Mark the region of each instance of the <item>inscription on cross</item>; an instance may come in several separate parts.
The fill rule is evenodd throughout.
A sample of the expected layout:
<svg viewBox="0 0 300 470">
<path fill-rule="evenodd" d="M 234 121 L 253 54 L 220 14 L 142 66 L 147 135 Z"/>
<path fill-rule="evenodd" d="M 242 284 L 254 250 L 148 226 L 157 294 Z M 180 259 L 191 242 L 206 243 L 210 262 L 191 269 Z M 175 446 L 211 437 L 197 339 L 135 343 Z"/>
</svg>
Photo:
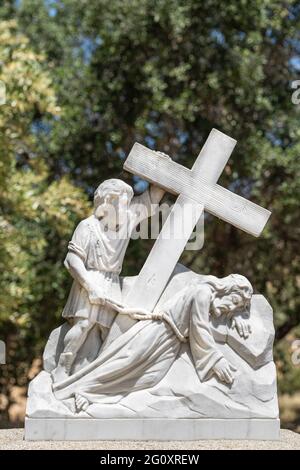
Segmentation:
<svg viewBox="0 0 300 470">
<path fill-rule="evenodd" d="M 124 169 L 162 188 L 178 197 L 144 265 L 127 296 L 124 302 L 130 307 L 140 307 L 153 311 L 196 224 L 204 210 L 252 235 L 258 237 L 262 231 L 270 215 L 269 211 L 217 184 L 219 178 L 236 144 L 235 140 L 213 128 L 191 170 L 160 154 L 136 142 L 124 164 Z M 105 342 L 105 347 L 136 322 L 128 316 L 118 315 Z M 179 226 L 185 228 L 184 233 L 181 237 L 175 236 Z M 178 204 L 183 210 L 178 211 Z M 165 234 L 172 234 L 168 238 Z"/>
</svg>

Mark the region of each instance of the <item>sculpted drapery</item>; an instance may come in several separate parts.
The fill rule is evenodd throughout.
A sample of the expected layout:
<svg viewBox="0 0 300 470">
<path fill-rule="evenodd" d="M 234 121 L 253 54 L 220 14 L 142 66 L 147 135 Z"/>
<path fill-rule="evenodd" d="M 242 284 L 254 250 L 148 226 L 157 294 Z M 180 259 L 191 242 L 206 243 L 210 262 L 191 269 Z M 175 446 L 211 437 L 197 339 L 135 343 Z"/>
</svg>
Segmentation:
<svg viewBox="0 0 300 470">
<path fill-rule="evenodd" d="M 211 375 L 219 362 L 224 359 L 216 344 L 210 329 L 209 316 L 213 311 L 215 315 L 223 313 L 220 309 L 226 305 L 228 313 L 238 307 L 245 306 L 251 298 L 252 290 L 250 283 L 244 277 L 237 275 L 232 275 L 220 280 L 209 275 L 206 280 L 195 282 L 180 291 L 162 307 L 163 313 L 169 317 L 169 322 L 157 319 L 140 321 L 106 348 L 100 352 L 99 357 L 89 365 L 62 382 L 53 384 L 54 395 L 60 399 L 66 399 L 78 395 L 84 396 L 88 403 L 105 402 L 105 396 L 125 394 L 134 391 L 153 386 L 161 380 L 175 360 L 180 350 L 181 343 L 172 326 L 172 322 L 189 344 L 195 367 L 200 380 L 204 381 Z M 225 298 L 235 296 L 237 300 L 235 304 Z M 220 294 L 224 300 L 220 303 Z"/>
</svg>

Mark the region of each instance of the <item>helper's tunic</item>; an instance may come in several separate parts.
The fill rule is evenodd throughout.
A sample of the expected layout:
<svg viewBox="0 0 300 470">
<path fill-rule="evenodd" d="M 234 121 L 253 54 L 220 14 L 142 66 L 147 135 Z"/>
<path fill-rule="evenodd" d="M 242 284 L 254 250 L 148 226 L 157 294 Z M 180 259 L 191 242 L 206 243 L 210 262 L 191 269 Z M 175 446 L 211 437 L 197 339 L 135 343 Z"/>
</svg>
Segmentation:
<svg viewBox="0 0 300 470">
<path fill-rule="evenodd" d="M 153 211 L 151 204 L 151 200 L 149 191 L 145 191 L 141 196 L 134 197 L 129 207 L 128 214 L 128 223 L 121 226 L 118 231 L 108 230 L 104 222 L 98 219 L 93 215 L 79 223 L 68 246 L 69 252 L 74 253 L 81 258 L 84 263 L 92 282 L 103 290 L 103 296 L 111 298 L 117 301 L 121 301 L 121 292 L 119 276 L 122 268 L 123 261 L 133 228 L 142 220 L 150 215 Z M 90 303 L 86 290 L 75 280 L 74 280 L 68 299 L 62 314 L 63 318 L 71 318 L 76 317 L 87 318 L 103 327 L 108 328 L 110 327 L 117 313 L 111 308 Z"/>
</svg>

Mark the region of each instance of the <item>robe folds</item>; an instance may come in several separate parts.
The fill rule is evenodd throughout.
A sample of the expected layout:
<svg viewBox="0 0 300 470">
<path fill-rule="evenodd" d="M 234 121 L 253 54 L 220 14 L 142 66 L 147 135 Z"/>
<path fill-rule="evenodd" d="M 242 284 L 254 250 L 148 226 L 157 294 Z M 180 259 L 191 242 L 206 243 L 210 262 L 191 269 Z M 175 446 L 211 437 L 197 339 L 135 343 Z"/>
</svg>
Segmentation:
<svg viewBox="0 0 300 470">
<path fill-rule="evenodd" d="M 99 356 L 91 363 L 62 382 L 53 384 L 53 390 L 56 398 L 63 400 L 72 397 L 77 393 L 87 398 L 90 403 L 103 403 L 110 401 L 110 397 L 118 395 L 123 396 L 131 392 L 151 387 L 157 384 L 166 374 L 178 355 L 181 347 L 181 343 L 168 323 L 161 320 L 140 320 L 128 330 L 99 352 Z M 188 340 L 195 368 L 201 381 L 205 380 L 209 377 L 213 367 L 223 356 L 217 347 L 210 329 L 209 319 L 212 296 L 211 286 L 202 281 L 198 281 L 181 290 L 160 308 L 170 317 L 180 331 Z"/>
</svg>

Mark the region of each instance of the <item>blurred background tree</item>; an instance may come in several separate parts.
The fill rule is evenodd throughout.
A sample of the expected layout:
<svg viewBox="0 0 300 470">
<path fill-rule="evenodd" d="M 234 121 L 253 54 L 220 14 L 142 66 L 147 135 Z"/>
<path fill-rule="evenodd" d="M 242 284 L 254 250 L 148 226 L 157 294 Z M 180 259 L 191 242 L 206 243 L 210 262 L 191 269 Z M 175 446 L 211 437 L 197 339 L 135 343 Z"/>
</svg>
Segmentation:
<svg viewBox="0 0 300 470">
<path fill-rule="evenodd" d="M 0 262 L 4 266 L 1 275 L 1 331 L 14 331 L 21 346 L 10 367 L 23 364 L 25 382 L 29 359 L 40 356 L 48 333 L 55 325 L 64 302 L 69 281 L 61 265 L 67 241 L 77 220 L 88 209 L 82 191 L 91 198 L 93 188 L 104 178 L 122 176 L 138 190 L 143 186 L 140 181 L 122 173 L 122 162 L 135 141 L 165 152 L 184 165 L 191 166 L 211 128 L 215 127 L 239 141 L 221 179 L 222 184 L 272 210 L 273 215 L 261 238 L 257 240 L 214 218 L 206 217 L 206 241 L 202 252 L 185 252 L 181 261 L 196 271 L 221 275 L 237 272 L 247 275 L 257 290 L 267 296 L 274 309 L 277 332 L 276 354 L 280 391 L 289 394 L 300 390 L 300 370 L 291 363 L 291 344 L 299 333 L 299 241 L 300 150 L 299 107 L 291 103 L 291 82 L 300 76 L 300 5 L 298 1 L 270 0 L 231 0 L 224 3 L 216 0 L 49 0 L 4 1 L 0 11 L 3 25 L 0 74 L 8 89 L 7 105 L 0 107 L 1 137 L 1 215 L 4 221 Z M 146 258 L 152 242 L 136 241 L 130 245 L 124 274 L 136 273 Z M 16 244 L 9 262 L 7 242 Z M 19 137 L 9 137 L 15 126 L 21 129 Z M 20 58 L 21 52 L 30 55 L 30 59 Z M 25 344 L 30 353 L 24 355 Z M 7 235 L 12 229 L 16 236 Z"/>
<path fill-rule="evenodd" d="M 73 185 L 66 175 L 58 179 L 50 175 L 47 164 L 47 157 L 39 152 L 37 142 L 39 133 L 38 128 L 42 118 L 57 119 L 60 113 L 50 75 L 46 70 L 45 57 L 31 50 L 28 38 L 19 31 L 19 26 L 16 20 L 0 21 L 0 79 L 6 86 L 6 103 L 0 107 L 0 189 L 1 193 L 0 212 L 0 321 L 1 340 L 5 340 L 7 348 L 7 365 L 1 367 L 0 383 L 1 403 L 4 419 L 14 402 L 14 394 L 17 386 L 27 385 L 27 377 L 32 361 L 40 355 L 44 345 L 44 341 L 53 325 L 53 321 L 59 313 L 64 296 L 64 288 L 66 276 L 61 267 L 65 248 L 65 238 L 69 236 L 77 219 L 87 213 L 88 206 L 87 199 L 81 190 Z"/>
</svg>

